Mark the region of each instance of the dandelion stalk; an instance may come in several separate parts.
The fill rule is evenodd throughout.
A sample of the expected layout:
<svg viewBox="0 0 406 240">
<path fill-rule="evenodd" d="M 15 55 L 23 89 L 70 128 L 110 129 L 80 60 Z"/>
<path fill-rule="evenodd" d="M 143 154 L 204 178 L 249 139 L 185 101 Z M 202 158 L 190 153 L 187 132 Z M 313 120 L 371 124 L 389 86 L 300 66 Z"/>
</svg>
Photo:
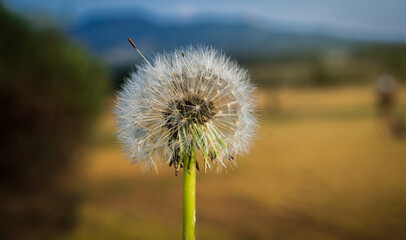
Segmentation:
<svg viewBox="0 0 406 240">
<path fill-rule="evenodd" d="M 195 240 L 195 229 L 196 215 L 195 217 L 196 212 L 195 208 L 196 178 L 196 154 L 195 147 L 192 147 L 190 156 L 184 160 L 185 166 L 190 166 L 188 169 L 184 168 L 183 187 L 183 227 L 182 240 Z"/>
<path fill-rule="evenodd" d="M 131 162 L 140 165 L 145 170 L 157 170 L 157 166 L 162 163 L 166 163 L 175 170 L 175 176 L 183 168 L 184 179 L 183 206 L 183 239 L 195 240 L 195 209 L 196 171 L 199 171 L 199 161 L 203 163 L 204 169 L 219 171 L 230 166 L 236 166 L 236 156 L 247 153 L 257 128 L 255 109 L 256 103 L 253 97 L 254 89 L 250 83 L 247 73 L 236 64 L 224 55 L 211 48 L 189 48 L 184 51 L 177 50 L 171 53 L 157 54 L 150 62 L 144 57 L 133 42 L 128 39 L 145 60 L 145 64 L 137 67 L 138 71 L 131 73 L 118 95 L 116 103 L 116 114 L 118 122 L 118 135 L 124 151 Z M 202 158 L 198 160 L 196 156 L 199 151 Z"/>
</svg>

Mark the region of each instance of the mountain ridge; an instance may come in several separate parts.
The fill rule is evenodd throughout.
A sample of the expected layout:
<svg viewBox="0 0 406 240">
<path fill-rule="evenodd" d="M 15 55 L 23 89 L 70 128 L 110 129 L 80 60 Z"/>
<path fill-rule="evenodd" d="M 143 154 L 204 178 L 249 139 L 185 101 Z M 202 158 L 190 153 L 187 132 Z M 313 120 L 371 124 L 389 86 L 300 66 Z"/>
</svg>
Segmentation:
<svg viewBox="0 0 406 240">
<path fill-rule="evenodd" d="M 222 49 L 234 55 L 265 55 L 286 52 L 298 51 L 299 52 L 316 50 L 321 51 L 335 49 L 346 49 L 354 45 L 357 42 L 344 39 L 313 33 L 308 34 L 292 33 L 262 28 L 242 21 L 238 22 L 224 21 L 226 22 L 212 21 L 200 22 L 182 25 L 177 23 L 161 24 L 157 21 L 152 21 L 143 14 L 134 16 L 124 15 L 120 16 L 111 16 L 107 15 L 103 16 L 91 17 L 85 21 L 75 25 L 69 29 L 68 34 L 79 41 L 83 43 L 89 48 L 109 61 L 125 61 L 133 58 L 133 52 L 129 53 L 128 37 L 134 38 L 136 42 L 146 54 L 158 51 L 169 50 L 179 46 L 197 45 L 198 44 L 211 46 Z"/>
</svg>

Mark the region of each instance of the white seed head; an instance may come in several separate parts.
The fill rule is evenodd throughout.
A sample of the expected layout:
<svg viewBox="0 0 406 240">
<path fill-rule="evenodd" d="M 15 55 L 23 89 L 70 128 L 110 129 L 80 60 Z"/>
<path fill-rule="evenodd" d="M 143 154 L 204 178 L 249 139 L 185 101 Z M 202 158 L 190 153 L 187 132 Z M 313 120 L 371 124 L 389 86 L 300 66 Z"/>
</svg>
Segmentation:
<svg viewBox="0 0 406 240">
<path fill-rule="evenodd" d="M 166 162 L 178 169 L 182 166 L 184 158 L 190 154 L 191 146 L 196 146 L 200 152 L 206 168 L 218 170 L 234 163 L 236 156 L 248 152 L 257 127 L 257 123 L 255 114 L 256 104 L 253 93 L 254 89 L 245 70 L 241 69 L 238 65 L 223 54 L 211 48 L 200 47 L 196 48 L 191 47 L 184 50 L 184 57 L 179 49 L 171 53 L 158 54 L 152 59 L 151 64 L 144 64 L 138 67 L 138 71 L 130 73 L 122 89 L 118 94 L 116 102 L 116 117 L 118 121 L 118 137 L 129 160 L 133 163 L 140 163 L 144 170 L 155 169 L 158 164 Z"/>
</svg>

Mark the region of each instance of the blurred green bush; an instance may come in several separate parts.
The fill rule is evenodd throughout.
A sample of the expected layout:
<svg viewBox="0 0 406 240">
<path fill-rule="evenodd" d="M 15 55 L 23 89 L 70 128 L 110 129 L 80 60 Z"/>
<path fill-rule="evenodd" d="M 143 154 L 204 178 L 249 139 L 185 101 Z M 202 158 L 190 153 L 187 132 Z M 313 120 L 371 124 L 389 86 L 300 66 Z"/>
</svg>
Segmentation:
<svg viewBox="0 0 406 240">
<path fill-rule="evenodd" d="M 108 75 L 103 65 L 88 55 L 78 47 L 64 39 L 63 35 L 53 28 L 33 26 L 18 16 L 7 11 L 0 3 L 0 107 L 1 111 L 0 124 L 1 131 L 0 140 L 0 239 L 48 239 L 60 232 L 70 228 L 74 222 L 75 209 L 77 205 L 78 196 L 74 183 L 77 172 L 75 168 L 78 151 L 82 148 L 87 136 L 101 107 L 108 90 Z"/>
</svg>

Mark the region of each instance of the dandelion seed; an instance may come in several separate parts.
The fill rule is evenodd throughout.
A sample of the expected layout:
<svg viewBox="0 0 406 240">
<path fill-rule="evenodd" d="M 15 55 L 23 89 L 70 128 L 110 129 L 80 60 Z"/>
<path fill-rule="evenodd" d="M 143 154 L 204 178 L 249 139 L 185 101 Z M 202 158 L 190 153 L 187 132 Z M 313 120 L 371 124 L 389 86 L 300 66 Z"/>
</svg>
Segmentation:
<svg viewBox="0 0 406 240">
<path fill-rule="evenodd" d="M 257 126 L 255 114 L 256 103 L 253 94 L 254 89 L 250 83 L 247 73 L 223 54 L 211 48 L 191 47 L 183 50 L 176 50 L 171 53 L 157 55 L 149 62 L 138 67 L 138 72 L 132 72 L 119 93 L 116 104 L 116 116 L 118 120 L 118 135 L 124 151 L 131 162 L 140 164 L 144 170 L 154 169 L 158 165 L 165 162 L 176 169 L 183 161 L 183 157 L 190 154 L 191 145 L 197 146 L 203 157 L 202 161 L 213 163 L 204 165 L 218 171 L 234 162 L 230 157 L 246 153 L 249 149 Z M 134 47 L 136 45 L 130 40 Z"/>
</svg>

